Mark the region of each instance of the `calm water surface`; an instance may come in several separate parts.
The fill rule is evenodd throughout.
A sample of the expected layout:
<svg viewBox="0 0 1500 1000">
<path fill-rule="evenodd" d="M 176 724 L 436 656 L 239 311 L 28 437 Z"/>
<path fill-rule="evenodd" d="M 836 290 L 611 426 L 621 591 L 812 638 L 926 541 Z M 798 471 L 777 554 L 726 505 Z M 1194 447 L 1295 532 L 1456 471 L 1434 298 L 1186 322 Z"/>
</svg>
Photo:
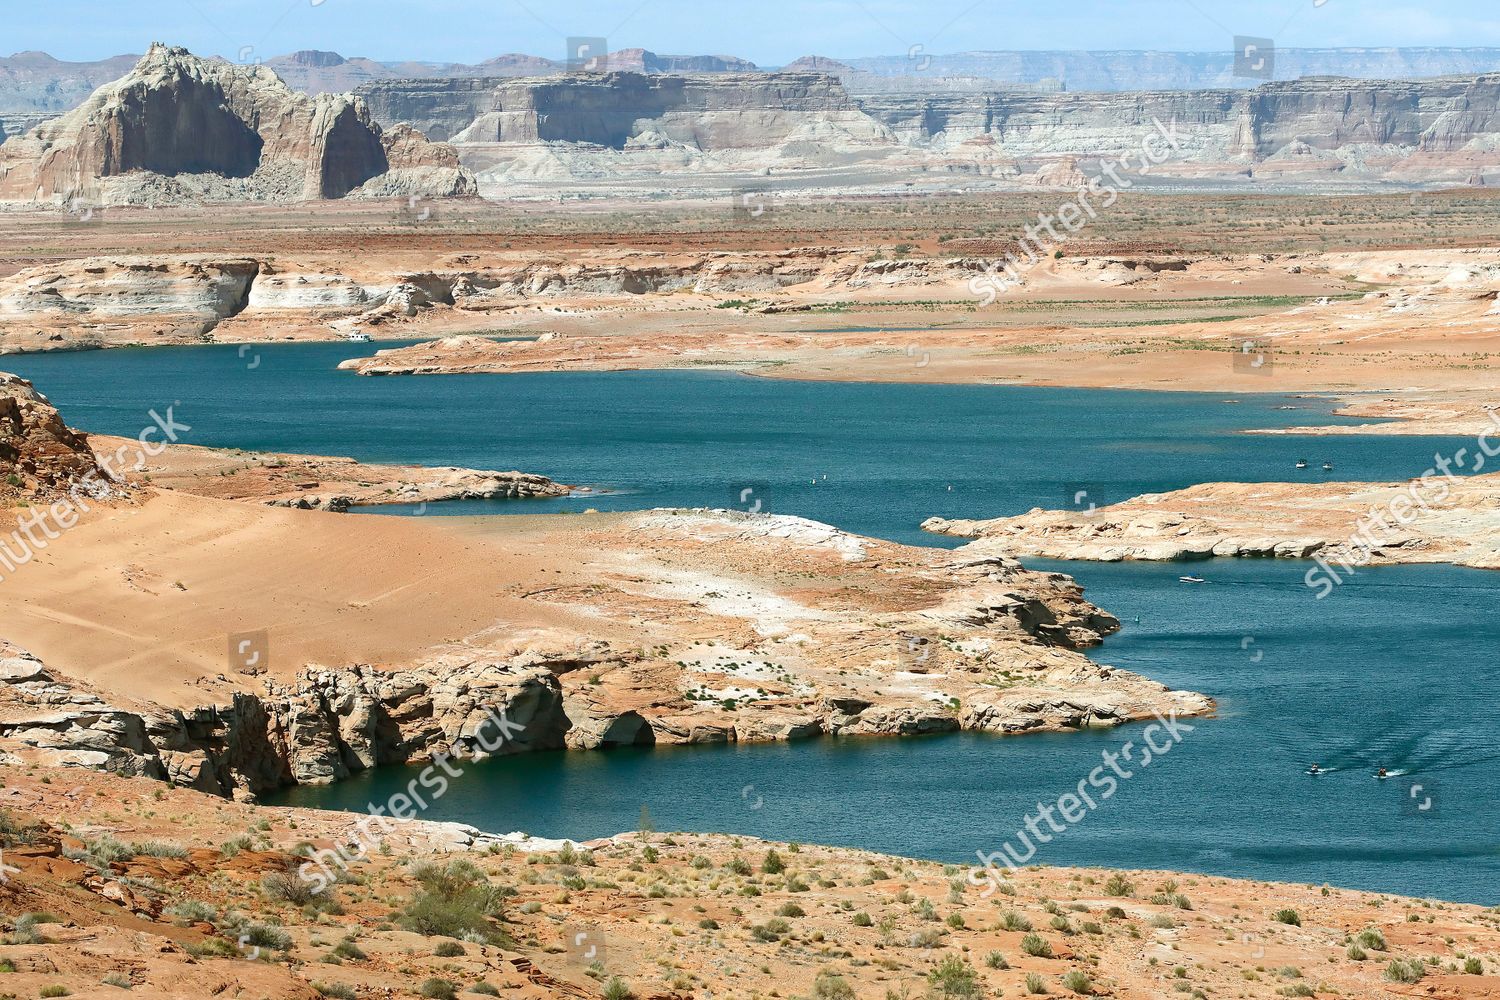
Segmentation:
<svg viewBox="0 0 1500 1000">
<path fill-rule="evenodd" d="M 442 505 L 429 511 L 509 513 L 670 505 L 761 506 L 915 544 L 950 544 L 915 527 L 925 516 L 994 516 L 1036 507 L 1107 502 L 1202 481 L 1319 478 L 1324 459 L 1341 479 L 1404 480 L 1466 442 L 1439 438 L 1274 438 L 1236 432 L 1326 421 L 1327 403 L 1275 396 L 799 383 L 691 372 L 364 379 L 332 370 L 341 358 L 367 352 L 359 345 L 144 350 L 6 359 L 6 367 L 35 380 L 74 424 L 105 433 L 136 433 L 148 411 L 173 404 L 191 443 L 531 471 L 616 492 L 582 499 Z M 1047 564 L 1078 577 L 1127 626 L 1096 658 L 1211 695 L 1222 705 L 1168 754 L 1040 853 L 1050 863 L 1186 869 L 1260 878 L 1328 883 L 1492 903 L 1500 901 L 1500 575 L 1443 566 L 1373 569 L 1320 603 L 1303 586 L 1298 562 L 1218 561 L 1196 567 L 1208 585 L 1177 583 L 1180 566 Z M 476 764 L 430 815 L 494 829 L 585 838 L 636 827 L 644 804 L 660 829 L 713 830 L 837 844 L 954 861 L 999 848 L 1039 801 L 1052 802 L 1140 728 L 1004 740 L 969 734 L 922 739 L 548 753 Z M 411 776 L 389 768 L 328 789 L 293 789 L 279 801 L 350 809 L 381 801 Z M 1301 774 L 1313 760 L 1335 770 L 1319 779 Z M 1383 764 L 1400 774 L 1378 783 L 1370 775 Z"/>
</svg>

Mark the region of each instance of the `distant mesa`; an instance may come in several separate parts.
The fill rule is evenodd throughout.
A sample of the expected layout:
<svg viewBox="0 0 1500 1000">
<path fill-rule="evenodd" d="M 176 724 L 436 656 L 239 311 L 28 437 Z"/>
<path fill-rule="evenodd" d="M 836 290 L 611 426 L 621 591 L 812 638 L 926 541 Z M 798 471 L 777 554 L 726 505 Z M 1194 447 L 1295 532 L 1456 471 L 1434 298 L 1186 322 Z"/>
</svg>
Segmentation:
<svg viewBox="0 0 1500 1000">
<path fill-rule="evenodd" d="M 809 55 L 800 58 L 781 68 L 783 72 L 795 72 L 818 73 L 841 76 L 856 72 L 854 68 L 848 64 L 837 60 L 821 56 Z"/>
<path fill-rule="evenodd" d="M 155 44 L 125 76 L 96 90 L 76 109 L 0 146 L 0 201 L 65 203 L 78 197 L 96 205 L 158 203 L 182 200 L 296 201 L 350 197 L 449 197 L 475 194 L 475 182 L 450 146 L 429 142 L 412 128 L 381 129 L 362 100 L 349 94 L 311 96 L 292 90 L 269 68 L 195 57 L 182 48 Z M 328 66 L 327 54 L 306 53 L 306 59 Z"/>
</svg>

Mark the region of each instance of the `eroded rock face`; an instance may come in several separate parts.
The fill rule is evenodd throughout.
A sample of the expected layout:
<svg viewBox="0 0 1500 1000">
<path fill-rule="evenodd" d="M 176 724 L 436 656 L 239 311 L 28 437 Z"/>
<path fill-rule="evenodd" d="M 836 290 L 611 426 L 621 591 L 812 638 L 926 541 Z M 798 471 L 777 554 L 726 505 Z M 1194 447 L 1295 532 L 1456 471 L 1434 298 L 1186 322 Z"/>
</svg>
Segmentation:
<svg viewBox="0 0 1500 1000">
<path fill-rule="evenodd" d="M 338 670 L 310 668 L 290 683 L 269 683 L 263 692 L 236 695 L 231 704 L 180 712 L 148 705 L 117 707 L 75 682 L 61 680 L 34 656 L 7 643 L 0 643 L 0 760 L 40 762 L 46 766 L 75 767 L 159 778 L 214 794 L 246 797 L 291 784 L 333 782 L 372 767 L 447 754 L 468 759 L 563 746 L 567 724 L 557 677 L 545 666 L 485 661 L 459 656 L 441 657 L 413 670 L 385 672 L 359 666 Z"/>
<path fill-rule="evenodd" d="M 1091 161 L 1081 173 L 1074 161 L 1137 155 L 1160 121 L 1176 146 L 1165 154 L 1180 174 L 1245 178 L 1262 174 L 1312 179 L 1330 175 L 1432 179 L 1460 177 L 1483 171 L 1483 153 L 1500 133 L 1500 74 L 1407 81 L 1313 77 L 1243 89 L 1165 90 L 1126 93 L 1023 90 L 851 94 L 829 68 L 814 60 L 797 66 L 822 72 L 657 76 L 620 72 L 500 81 L 478 79 L 381 81 L 361 89 L 378 121 L 390 125 L 403 121 L 454 141 L 483 184 L 572 177 L 826 167 L 857 162 L 882 171 L 952 170 L 1004 179 L 1018 157 L 1059 163 L 1031 183 L 1076 187 L 1098 173 Z"/>
<path fill-rule="evenodd" d="M 6 487 L 17 489 L 58 490 L 82 481 L 91 474 L 102 484 L 108 481 L 89 446 L 87 436 L 68 427 L 53 406 L 26 379 L 0 372 L 0 478 Z"/>
<path fill-rule="evenodd" d="M 95 91 L 82 105 L 62 117 L 0 147 L 0 199 L 14 201 L 55 201 L 82 198 L 104 204 L 124 204 L 186 196 L 283 200 L 341 198 L 380 178 L 380 192 L 428 196 L 471 195 L 472 179 L 452 164 L 452 154 L 417 136 L 400 137 L 401 175 L 391 179 L 387 143 L 362 101 L 342 94 L 312 97 L 292 91 L 270 69 L 196 58 L 183 49 L 157 45 L 124 77 Z"/>
</svg>

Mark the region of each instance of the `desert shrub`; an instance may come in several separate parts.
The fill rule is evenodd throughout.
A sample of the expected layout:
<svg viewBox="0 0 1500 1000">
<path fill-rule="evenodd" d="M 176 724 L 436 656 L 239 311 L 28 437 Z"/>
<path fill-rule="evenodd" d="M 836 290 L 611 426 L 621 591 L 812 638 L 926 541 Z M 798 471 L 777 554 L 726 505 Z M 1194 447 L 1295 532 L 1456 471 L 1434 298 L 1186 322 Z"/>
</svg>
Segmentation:
<svg viewBox="0 0 1500 1000">
<path fill-rule="evenodd" d="M 487 996 L 500 996 L 500 990 L 486 981 L 480 981 L 469 988 L 469 992 Z"/>
<path fill-rule="evenodd" d="M 988 968 L 998 970 L 1004 970 L 1009 968 L 1009 964 L 1000 951 L 990 951 L 985 958 L 985 963 Z"/>
<path fill-rule="evenodd" d="M 133 987 L 133 982 L 126 976 L 117 972 L 108 974 L 102 978 L 101 984 L 129 990 Z"/>
<path fill-rule="evenodd" d="M 241 943 L 248 947 L 257 947 L 280 951 L 285 951 L 291 948 L 292 940 L 289 934 L 279 928 L 261 924 L 252 924 L 245 927 L 241 934 Z"/>
<path fill-rule="evenodd" d="M 457 941 L 445 941 L 438 944 L 435 948 L 433 953 L 435 957 L 444 958 L 458 957 L 466 954 L 464 947 Z"/>
<path fill-rule="evenodd" d="M 1347 957 L 1352 961 L 1361 962 L 1367 959 L 1367 954 L 1357 941 L 1349 944 L 1346 950 Z"/>
<path fill-rule="evenodd" d="M 772 848 L 767 851 L 761 866 L 762 872 L 766 874 L 780 874 L 785 871 L 785 864 L 778 853 Z"/>
<path fill-rule="evenodd" d="M 489 884 L 483 872 L 467 860 L 457 860 L 444 865 L 426 864 L 418 866 L 412 873 L 422 887 L 400 914 L 400 923 L 408 929 L 427 936 L 461 937 L 473 935 L 486 940 L 494 940 L 500 936 L 489 920 L 503 913 L 504 891 Z"/>
<path fill-rule="evenodd" d="M 233 943 L 223 938 L 217 937 L 211 937 L 199 942 L 190 943 L 185 947 L 189 954 L 195 958 L 236 958 L 241 957 L 239 952 Z"/>
<path fill-rule="evenodd" d="M 261 877 L 260 884 L 262 893 L 268 900 L 302 906 L 312 902 L 315 895 L 312 884 L 293 872 L 273 872 Z"/>
<path fill-rule="evenodd" d="M 166 915 L 187 923 L 193 923 L 204 922 L 211 923 L 217 919 L 217 912 L 211 905 L 200 901 L 188 899 L 180 901 L 165 909 Z"/>
<path fill-rule="evenodd" d="M 815 976 L 813 996 L 821 1000 L 855 1000 L 856 996 L 854 989 L 844 978 L 824 968 Z"/>
<path fill-rule="evenodd" d="M 16 918 L 13 931 L 9 938 L 9 943 L 15 945 L 25 945 L 46 943 L 45 939 L 38 928 L 42 924 L 52 922 L 50 915 L 37 913 L 25 913 Z"/>
<path fill-rule="evenodd" d="M 747 876 L 752 873 L 752 869 L 750 865 L 744 858 L 736 856 L 735 858 L 731 859 L 727 866 L 731 873 L 742 876 Z"/>
<path fill-rule="evenodd" d="M 862 927 L 869 927 L 873 925 L 872 919 L 867 912 L 861 911 L 855 913 L 852 918 L 852 922 L 855 926 Z"/>
<path fill-rule="evenodd" d="M 1050 944 L 1038 934 L 1028 933 L 1023 938 L 1020 944 L 1021 950 L 1026 954 L 1034 957 L 1051 958 L 1053 954 Z"/>
<path fill-rule="evenodd" d="M 805 911 L 801 906 L 794 902 L 787 902 L 777 909 L 776 913 L 778 916 L 794 918 L 805 916 Z"/>
<path fill-rule="evenodd" d="M 53 984 L 41 988 L 39 992 L 40 997 L 45 998 L 66 997 L 71 995 L 71 991 L 66 987 L 59 984 Z"/>
<path fill-rule="evenodd" d="M 603 1000 L 630 1000 L 633 994 L 629 986 L 617 976 L 612 976 L 605 984 L 602 992 Z"/>
<path fill-rule="evenodd" d="M 1464 973 L 1470 975 L 1483 975 L 1483 963 L 1481 959 L 1477 957 L 1470 957 L 1465 960 L 1464 969 Z"/>
<path fill-rule="evenodd" d="M 1025 978 L 1024 985 L 1027 993 L 1033 995 L 1044 995 L 1048 992 L 1044 978 L 1040 975 L 1036 973 L 1028 973 Z"/>
<path fill-rule="evenodd" d="M 420 996 L 429 1000 L 457 1000 L 457 992 L 455 984 L 441 978 L 429 978 L 422 983 L 419 992 Z"/>
<path fill-rule="evenodd" d="M 1164 914 L 1154 914 L 1148 920 L 1148 925 L 1157 929 L 1171 929 L 1177 927 L 1176 922 L 1171 916 Z"/>
<path fill-rule="evenodd" d="M 1301 922 L 1299 914 L 1293 909 L 1280 909 L 1272 914 L 1272 919 L 1277 922 L 1293 926 L 1301 927 Z"/>
<path fill-rule="evenodd" d="M 957 955 L 949 955 L 944 958 L 929 972 L 928 981 L 934 993 L 943 997 L 977 998 L 983 995 L 977 981 L 977 973 L 966 961 Z"/>
<path fill-rule="evenodd" d="M 243 851 L 250 850 L 253 846 L 254 840 L 248 835 L 242 834 L 223 843 L 220 848 L 222 854 L 226 857 L 232 857 Z"/>
<path fill-rule="evenodd" d="M 1001 928 L 1008 931 L 1032 931 L 1032 925 L 1028 919 L 1014 910 L 1007 910 L 1002 912 L 1000 919 Z"/>
<path fill-rule="evenodd" d="M 1387 943 L 1381 931 L 1375 928 L 1367 928 L 1359 933 L 1355 939 L 1356 943 L 1369 950 L 1382 952 L 1387 950 Z"/>
<path fill-rule="evenodd" d="M 1392 959 L 1384 972 L 1384 978 L 1391 982 L 1406 984 L 1414 984 L 1420 982 L 1425 974 L 1425 967 L 1420 959 Z"/>
<path fill-rule="evenodd" d="M 348 985 L 340 983 L 328 983 L 315 981 L 310 985 L 320 996 L 334 998 L 334 1000 L 357 1000 L 358 995 L 355 989 Z"/>
<path fill-rule="evenodd" d="M 1073 970 L 1065 974 L 1062 981 L 1065 988 L 1078 995 L 1093 995 L 1093 985 L 1088 975 L 1080 970 Z"/>
<path fill-rule="evenodd" d="M 1112 897 L 1128 897 L 1134 895 L 1134 886 L 1122 873 L 1114 873 L 1105 884 L 1105 893 Z"/>
<path fill-rule="evenodd" d="M 332 949 L 331 954 L 341 959 L 357 961 L 367 959 L 367 955 L 352 938 L 344 938 Z"/>
<path fill-rule="evenodd" d="M 134 855 L 162 858 L 179 859 L 185 858 L 189 855 L 187 849 L 179 844 L 162 841 L 147 841 L 134 844 L 132 850 Z"/>
</svg>

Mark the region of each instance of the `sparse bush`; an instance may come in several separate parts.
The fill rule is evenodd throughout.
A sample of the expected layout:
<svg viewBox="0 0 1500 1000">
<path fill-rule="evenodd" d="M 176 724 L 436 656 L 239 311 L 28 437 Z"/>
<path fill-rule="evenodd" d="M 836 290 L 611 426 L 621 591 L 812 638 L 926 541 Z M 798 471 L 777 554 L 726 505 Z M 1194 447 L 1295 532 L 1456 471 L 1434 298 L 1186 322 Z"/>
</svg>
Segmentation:
<svg viewBox="0 0 1500 1000">
<path fill-rule="evenodd" d="M 1105 884 L 1105 893 L 1112 897 L 1128 897 L 1134 895 L 1134 885 L 1122 873 L 1114 873 Z"/>
<path fill-rule="evenodd" d="M 1027 993 L 1033 995 L 1044 995 L 1048 992 L 1045 981 L 1042 976 L 1036 973 L 1028 973 L 1025 978 L 1024 985 Z"/>
<path fill-rule="evenodd" d="M 435 948 L 433 953 L 435 957 L 444 958 L 458 957 L 466 954 L 464 947 L 457 941 L 445 941 L 439 943 Z"/>
<path fill-rule="evenodd" d="M 728 864 L 729 871 L 736 875 L 747 876 L 752 873 L 752 869 L 750 865 L 744 858 L 736 856 Z"/>
<path fill-rule="evenodd" d="M 794 902 L 787 902 L 778 908 L 776 912 L 778 916 L 794 918 L 805 916 L 805 912 L 801 906 Z"/>
<path fill-rule="evenodd" d="M 617 976 L 612 976 L 605 984 L 602 992 L 603 1000 L 630 1000 L 633 996 L 633 992 L 625 982 Z"/>
<path fill-rule="evenodd" d="M 983 995 L 977 979 L 977 972 L 963 959 L 957 955 L 949 955 L 944 958 L 929 972 L 928 981 L 934 992 L 941 997 L 978 998 Z"/>
<path fill-rule="evenodd" d="M 824 969 L 818 972 L 814 982 L 814 996 L 820 1000 L 855 1000 L 856 996 L 854 989 L 844 978 L 828 970 Z"/>
<path fill-rule="evenodd" d="M 272 872 L 262 877 L 260 881 L 261 890 L 268 900 L 299 906 L 303 906 L 313 901 L 315 895 L 312 884 L 293 872 Z"/>
<path fill-rule="evenodd" d="M 401 912 L 400 923 L 409 929 L 425 935 L 461 938 L 469 934 L 487 941 L 503 937 L 488 919 L 503 913 L 504 892 L 489 883 L 483 872 L 467 860 L 456 860 L 444 865 L 427 864 L 419 866 L 412 872 L 423 887 Z"/>
<path fill-rule="evenodd" d="M 1000 951 L 990 951 L 985 958 L 985 963 L 988 968 L 998 970 L 1004 970 L 1009 968 L 1009 964 Z"/>
<path fill-rule="evenodd" d="M 419 995 L 428 1000 L 457 1000 L 457 992 L 455 984 L 441 978 L 429 978 L 423 982 L 420 988 Z"/>
<path fill-rule="evenodd" d="M 867 912 L 861 911 L 855 913 L 852 918 L 852 922 L 855 926 L 862 927 L 869 927 L 873 925 L 872 919 Z"/>
<path fill-rule="evenodd" d="M 292 946 L 292 939 L 288 933 L 278 928 L 262 924 L 250 924 L 243 929 L 241 935 L 241 944 L 250 947 L 256 947 L 280 951 L 289 950 Z"/>
<path fill-rule="evenodd" d="M 1002 912 L 1000 919 L 1001 928 L 1008 931 L 1032 931 L 1032 924 L 1028 919 L 1016 911 L 1012 910 L 1007 910 Z"/>
<path fill-rule="evenodd" d="M 481 981 L 470 987 L 469 992 L 487 996 L 500 996 L 500 990 L 486 981 Z"/>
<path fill-rule="evenodd" d="M 761 869 L 763 873 L 772 875 L 779 874 L 785 871 L 785 863 L 774 849 L 768 849 L 762 864 Z"/>
<path fill-rule="evenodd" d="M 341 959 L 357 961 L 367 959 L 367 955 L 352 938 L 345 938 L 332 949 L 331 954 Z"/>
<path fill-rule="evenodd" d="M 1381 931 L 1375 928 L 1367 928 L 1359 933 L 1355 939 L 1356 943 L 1369 950 L 1383 952 L 1387 950 L 1387 943 Z"/>
<path fill-rule="evenodd" d="M 1425 967 L 1420 959 L 1392 959 L 1384 972 L 1384 978 L 1388 981 L 1405 984 L 1414 984 L 1420 982 L 1425 974 Z"/>
<path fill-rule="evenodd" d="M 43 998 L 47 998 L 66 997 L 71 995 L 71 991 L 66 987 L 59 984 L 53 984 L 41 988 L 38 995 Z"/>
<path fill-rule="evenodd" d="M 1093 985 L 1089 976 L 1081 970 L 1072 970 L 1064 975 L 1062 982 L 1065 988 L 1076 994 L 1087 996 L 1093 994 Z"/>
<path fill-rule="evenodd" d="M 1470 957 L 1465 960 L 1464 969 L 1464 973 L 1470 975 L 1483 975 L 1483 963 L 1481 959 L 1477 957 Z"/>
<path fill-rule="evenodd" d="M 195 923 L 202 922 L 211 923 L 217 918 L 217 913 L 213 907 L 203 902 L 189 899 L 180 901 L 165 909 L 164 914 L 187 923 Z"/>
<path fill-rule="evenodd" d="M 1020 944 L 1021 950 L 1026 954 L 1034 957 L 1049 958 L 1053 957 L 1053 952 L 1049 943 L 1039 935 L 1034 933 L 1028 933 L 1023 938 Z"/>
<path fill-rule="evenodd" d="M 1301 927 L 1301 922 L 1299 914 L 1293 909 L 1280 909 L 1272 914 L 1272 919 L 1277 922 L 1293 926 Z"/>
<path fill-rule="evenodd" d="M 1347 956 L 1351 961 L 1361 962 L 1367 959 L 1367 954 L 1357 941 L 1350 943 L 1345 951 Z"/>
<path fill-rule="evenodd" d="M 188 856 L 188 850 L 179 844 L 161 841 L 148 841 L 135 844 L 132 849 L 134 856 L 145 856 L 161 858 L 182 859 Z"/>
<path fill-rule="evenodd" d="M 334 998 L 334 1000 L 357 1000 L 358 995 L 355 989 L 348 985 L 340 983 L 328 983 L 315 981 L 310 985 L 320 996 Z"/>
</svg>

